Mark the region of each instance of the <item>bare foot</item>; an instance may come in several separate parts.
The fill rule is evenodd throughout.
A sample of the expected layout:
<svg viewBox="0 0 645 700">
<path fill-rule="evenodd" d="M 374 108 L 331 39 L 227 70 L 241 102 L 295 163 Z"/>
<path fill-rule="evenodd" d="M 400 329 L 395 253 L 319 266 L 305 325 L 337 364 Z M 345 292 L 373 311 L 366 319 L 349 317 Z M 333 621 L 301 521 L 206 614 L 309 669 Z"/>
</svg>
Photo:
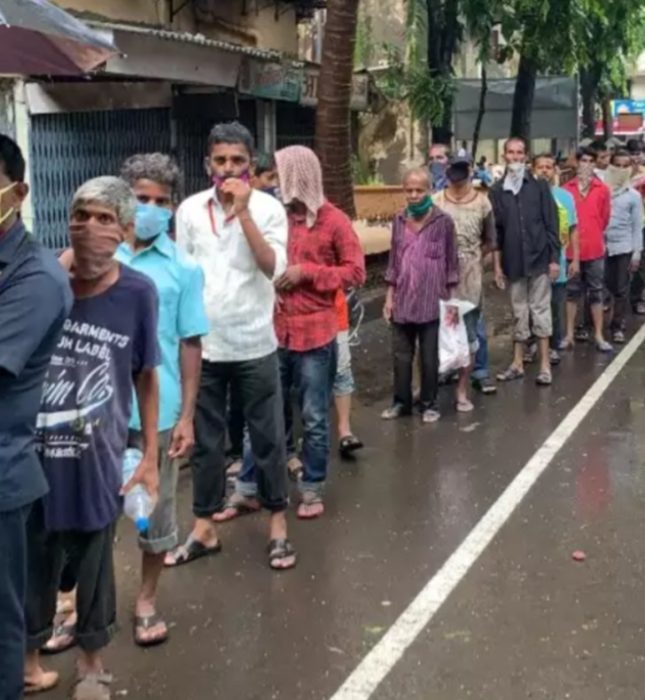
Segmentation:
<svg viewBox="0 0 645 700">
<path fill-rule="evenodd" d="M 59 674 L 54 671 L 47 671 L 40 667 L 25 674 L 24 691 L 24 695 L 30 695 L 47 691 L 56 687 L 59 681 Z"/>
</svg>

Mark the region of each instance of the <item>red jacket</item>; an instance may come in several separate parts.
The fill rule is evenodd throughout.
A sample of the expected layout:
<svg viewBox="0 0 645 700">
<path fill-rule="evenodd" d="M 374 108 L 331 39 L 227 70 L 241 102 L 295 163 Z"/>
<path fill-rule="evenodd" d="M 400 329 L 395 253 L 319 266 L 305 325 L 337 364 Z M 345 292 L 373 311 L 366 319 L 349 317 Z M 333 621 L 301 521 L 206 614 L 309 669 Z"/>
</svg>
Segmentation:
<svg viewBox="0 0 645 700">
<path fill-rule="evenodd" d="M 573 196 L 576 206 L 580 247 L 580 261 L 584 262 L 603 258 L 605 254 L 605 233 L 610 221 L 611 213 L 611 196 L 610 189 L 597 177 L 592 178 L 590 189 L 586 196 L 581 195 L 578 185 L 577 177 L 562 186 Z M 573 256 L 573 250 L 570 245 L 567 251 L 567 258 L 571 260 Z"/>
</svg>

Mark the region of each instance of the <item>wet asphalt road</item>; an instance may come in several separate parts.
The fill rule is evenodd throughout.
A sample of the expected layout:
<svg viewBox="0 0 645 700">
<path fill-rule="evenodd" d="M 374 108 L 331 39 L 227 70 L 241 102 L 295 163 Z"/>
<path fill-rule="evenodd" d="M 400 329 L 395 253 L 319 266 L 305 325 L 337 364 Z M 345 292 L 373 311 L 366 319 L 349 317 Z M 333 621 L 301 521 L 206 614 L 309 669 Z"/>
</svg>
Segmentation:
<svg viewBox="0 0 645 700">
<path fill-rule="evenodd" d="M 385 425 L 377 417 L 389 398 L 390 371 L 387 334 L 379 323 L 367 325 L 355 356 L 362 388 L 355 414 L 355 430 L 369 445 L 354 464 L 333 463 L 325 519 L 310 524 L 292 520 L 291 536 L 302 557 L 296 571 L 277 575 L 266 567 L 264 519 L 257 515 L 222 527 L 224 550 L 221 555 L 166 573 L 159 606 L 172 628 L 172 638 L 164 647 L 143 651 L 132 645 L 130 618 L 138 580 L 138 556 L 129 524 L 123 522 L 116 555 L 121 630 L 105 657 L 116 677 L 114 697 L 196 700 L 204 698 L 327 700 L 449 556 L 611 360 L 583 346 L 565 358 L 551 389 L 538 390 L 530 379 L 502 388 L 498 397 L 476 397 L 476 413 L 456 417 L 448 388 L 442 394 L 443 421 L 434 426 L 422 426 L 415 418 Z M 641 700 L 645 695 L 645 584 L 642 565 L 645 536 L 645 470 L 642 457 L 645 437 L 645 345 L 620 374 L 467 576 L 375 693 L 375 700 L 415 699 L 544 700 Z M 191 475 L 183 471 L 180 483 L 180 516 L 185 534 L 190 524 Z M 64 673 L 61 689 L 42 697 L 64 698 L 72 678 L 73 653 L 51 662 Z M 494 342 L 493 365 L 503 366 L 508 339 L 502 335 Z M 570 558 L 573 550 L 583 549 L 589 558 L 580 565 Z"/>
</svg>

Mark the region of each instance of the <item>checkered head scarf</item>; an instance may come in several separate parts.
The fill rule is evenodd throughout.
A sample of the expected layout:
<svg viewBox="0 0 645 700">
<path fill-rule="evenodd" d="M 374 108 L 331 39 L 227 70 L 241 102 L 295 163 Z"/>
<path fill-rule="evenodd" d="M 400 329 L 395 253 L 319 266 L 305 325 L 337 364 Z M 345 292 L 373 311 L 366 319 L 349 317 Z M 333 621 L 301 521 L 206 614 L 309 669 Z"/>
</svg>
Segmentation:
<svg viewBox="0 0 645 700">
<path fill-rule="evenodd" d="M 308 228 L 312 228 L 315 224 L 318 213 L 325 200 L 323 190 L 321 165 L 319 160 L 313 151 L 306 147 L 297 145 L 288 147 L 276 152 L 275 156 L 280 184 L 281 197 L 285 206 L 297 200 L 304 204 L 307 210 L 306 222 Z"/>
</svg>

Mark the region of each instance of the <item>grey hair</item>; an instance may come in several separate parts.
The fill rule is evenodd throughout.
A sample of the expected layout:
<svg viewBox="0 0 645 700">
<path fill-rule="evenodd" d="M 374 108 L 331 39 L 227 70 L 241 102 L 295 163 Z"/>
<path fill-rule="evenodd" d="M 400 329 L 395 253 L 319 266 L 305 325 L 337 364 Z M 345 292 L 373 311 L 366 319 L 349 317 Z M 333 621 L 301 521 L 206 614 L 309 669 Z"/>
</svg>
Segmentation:
<svg viewBox="0 0 645 700">
<path fill-rule="evenodd" d="M 178 200 L 182 189 L 183 181 L 181 170 L 173 157 L 159 152 L 151 153 L 136 154 L 127 159 L 124 163 L 121 170 L 121 176 L 132 188 L 140 179 L 146 179 L 158 184 L 170 187 L 173 200 Z"/>
<path fill-rule="evenodd" d="M 75 193 L 72 202 L 71 209 L 72 213 L 80 206 L 92 203 L 104 205 L 114 211 L 121 226 L 126 227 L 134 223 L 137 202 L 131 187 L 122 178 L 111 176 L 101 176 L 85 182 Z"/>
<path fill-rule="evenodd" d="M 432 186 L 432 180 L 431 175 L 428 169 L 419 167 L 414 167 L 405 171 L 402 180 L 403 184 L 411 177 L 417 177 L 420 179 L 425 180 L 428 184 L 429 190 Z"/>
<path fill-rule="evenodd" d="M 222 143 L 227 144 L 243 144 L 252 158 L 255 149 L 253 136 L 247 128 L 237 121 L 232 122 L 216 124 L 211 131 L 208 140 L 208 151 L 209 155 L 214 146 Z"/>
</svg>

